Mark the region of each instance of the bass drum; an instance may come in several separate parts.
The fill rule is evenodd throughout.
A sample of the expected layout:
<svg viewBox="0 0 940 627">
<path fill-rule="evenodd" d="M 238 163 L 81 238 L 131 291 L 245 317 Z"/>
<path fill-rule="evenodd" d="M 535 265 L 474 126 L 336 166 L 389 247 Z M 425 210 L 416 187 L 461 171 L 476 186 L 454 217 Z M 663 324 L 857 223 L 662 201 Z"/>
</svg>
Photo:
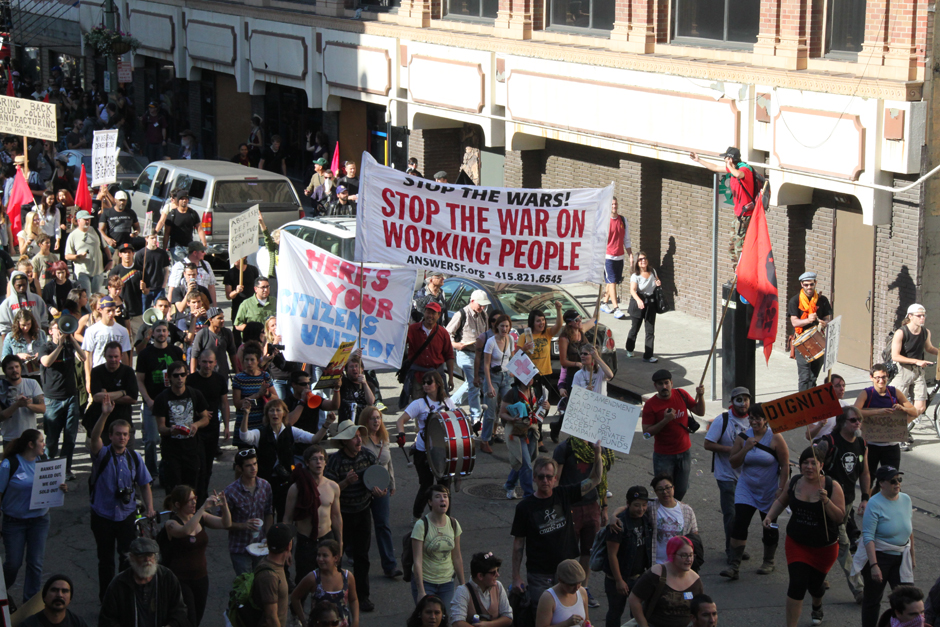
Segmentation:
<svg viewBox="0 0 940 627">
<path fill-rule="evenodd" d="M 444 477 L 468 477 L 472 472 L 475 462 L 475 451 L 471 421 L 458 409 L 451 411 L 444 411 L 429 414 L 427 418 L 425 437 L 428 462 L 433 475 L 438 480 Z"/>
</svg>

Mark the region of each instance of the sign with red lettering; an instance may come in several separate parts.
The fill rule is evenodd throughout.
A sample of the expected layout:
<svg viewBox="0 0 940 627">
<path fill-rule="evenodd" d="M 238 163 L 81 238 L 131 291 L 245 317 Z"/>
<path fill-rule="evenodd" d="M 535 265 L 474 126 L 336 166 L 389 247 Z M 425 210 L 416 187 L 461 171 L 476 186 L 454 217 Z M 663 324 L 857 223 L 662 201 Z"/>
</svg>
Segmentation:
<svg viewBox="0 0 940 627">
<path fill-rule="evenodd" d="M 842 407 L 835 395 L 831 382 L 826 384 L 774 400 L 762 403 L 763 410 L 774 433 L 780 433 L 801 427 L 842 413 Z"/>
<path fill-rule="evenodd" d="M 343 342 L 356 342 L 361 328 L 362 360 L 366 369 L 393 370 L 399 367 L 402 360 L 416 276 L 414 269 L 361 266 L 329 253 L 282 230 L 279 252 L 277 309 L 278 313 L 278 331 L 284 339 L 284 357 L 290 361 L 326 366 Z"/>
<path fill-rule="evenodd" d="M 467 186 L 426 180 L 380 165 L 369 154 L 364 153 L 357 217 L 356 260 L 438 270 L 444 273 L 503 283 L 544 284 L 565 284 L 587 281 L 603 283 L 608 228 L 613 185 L 599 189 L 542 190 Z"/>
</svg>

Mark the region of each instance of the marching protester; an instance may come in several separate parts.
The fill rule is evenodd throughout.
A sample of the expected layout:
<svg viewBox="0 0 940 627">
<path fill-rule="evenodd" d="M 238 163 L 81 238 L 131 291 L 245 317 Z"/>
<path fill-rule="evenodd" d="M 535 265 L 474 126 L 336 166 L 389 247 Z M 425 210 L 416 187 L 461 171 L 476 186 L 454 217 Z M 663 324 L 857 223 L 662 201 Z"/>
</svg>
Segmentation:
<svg viewBox="0 0 940 627">
<path fill-rule="evenodd" d="M 452 395 L 454 402 L 459 405 L 468 404 L 471 422 L 475 424 L 482 419 L 480 388 L 475 385 L 475 342 L 477 337 L 486 332 L 487 326 L 486 312 L 490 302 L 484 290 L 474 290 L 471 294 L 469 303 L 451 317 L 446 327 L 450 335 L 453 348 L 455 352 L 456 364 L 464 373 L 464 383 Z"/>
<path fill-rule="evenodd" d="M 298 584 L 317 566 L 320 543 L 326 540 L 336 540 L 338 549 L 342 546 L 342 518 L 339 505 L 340 489 L 337 483 L 325 477 L 326 453 L 320 445 L 308 445 L 304 452 L 302 464 L 295 467 L 292 474 L 293 482 L 286 496 L 284 522 L 293 526 L 296 531 L 296 547 L 295 554 L 296 580 Z M 336 555 L 340 556 L 342 552 L 337 549 Z"/>
<path fill-rule="evenodd" d="M 166 367 L 166 375 L 170 382 L 170 386 L 159 393 L 153 401 L 152 410 L 161 438 L 161 484 L 168 494 L 186 479 L 197 485 L 201 484 L 199 477 L 202 468 L 199 442 L 196 438 L 198 430 L 208 424 L 210 419 L 206 400 L 198 390 L 186 388 L 186 379 L 188 370 L 183 362 L 177 360 Z"/>
<path fill-rule="evenodd" d="M 86 355 L 72 333 L 65 333 L 60 330 L 61 318 L 50 321 L 49 334 L 49 341 L 38 349 L 41 378 L 45 408 L 43 427 L 46 438 L 46 454 L 51 458 L 57 457 L 59 450 L 59 436 L 63 436 L 62 456 L 66 458 L 66 479 L 71 480 L 76 479 L 71 468 L 80 419 L 80 410 L 75 364 L 84 362 Z"/>
<path fill-rule="evenodd" d="M 390 523 L 390 500 L 396 490 L 395 474 L 390 445 L 390 438 L 381 413 L 376 407 L 370 405 L 361 410 L 356 423 L 366 427 L 366 433 L 362 445 L 376 456 L 377 464 L 385 469 L 389 477 L 388 493 L 380 497 L 373 496 L 371 507 L 375 530 L 376 541 L 385 576 L 391 578 L 402 576 L 402 570 L 398 568 L 393 547 Z"/>
<path fill-rule="evenodd" d="M 161 320 L 154 323 L 151 329 L 152 342 L 139 352 L 136 367 L 138 386 L 143 402 L 141 406 L 141 419 L 146 465 L 152 475 L 157 475 L 157 448 L 160 437 L 155 416 L 153 412 L 155 399 L 170 386 L 166 384 L 170 381 L 167 370 L 169 366 L 184 359 L 183 352 L 179 347 L 169 344 L 170 335 L 168 322 Z"/>
<path fill-rule="evenodd" d="M 692 543 L 686 536 L 677 536 L 670 539 L 666 546 L 666 561 L 652 566 L 636 583 L 630 593 L 629 603 L 633 616 L 640 627 L 686 627 L 691 613 L 691 600 L 696 596 L 704 593 L 704 585 L 700 577 L 691 567 L 695 556 Z"/>
<path fill-rule="evenodd" d="M 926 327 L 926 308 L 919 304 L 912 304 L 909 308 L 900 328 L 894 334 L 891 345 L 891 358 L 898 366 L 898 374 L 889 382 L 906 393 L 913 393 L 910 397 L 917 412 L 915 416 L 922 414 L 926 410 L 927 400 L 926 368 L 935 363 L 925 359 L 926 354 L 938 355 L 938 348 L 932 344 L 930 331 Z M 909 448 L 908 442 L 902 442 L 902 448 Z"/>
<path fill-rule="evenodd" d="M 456 578 L 460 585 L 465 585 L 463 562 L 460 546 L 460 537 L 463 531 L 458 521 L 446 514 L 449 508 L 450 492 L 447 487 L 439 484 L 430 487 L 427 492 L 427 501 L 430 512 L 415 523 L 411 535 L 414 564 L 411 583 L 412 595 L 415 603 L 429 594 L 439 597 L 445 603 L 445 607 L 449 607 L 454 595 Z"/>
<path fill-rule="evenodd" d="M 596 325 L 594 320 L 583 321 L 581 316 L 576 310 L 567 310 L 563 316 L 564 326 L 558 340 L 558 352 L 561 368 L 558 381 L 558 390 L 570 390 L 575 373 L 583 366 L 580 360 L 580 348 L 587 343 L 585 333 Z M 550 430 L 552 441 L 557 443 L 563 420 L 559 419 L 552 423 Z M 561 412 L 561 402 L 558 410 Z"/>
<path fill-rule="evenodd" d="M 561 562 L 556 569 L 555 576 L 556 583 L 545 591 L 541 596 L 538 603 L 535 623 L 536 627 L 549 627 L 553 625 L 567 625 L 590 624 L 589 617 L 588 595 L 581 585 L 585 577 L 584 570 L 576 560 L 568 559 Z"/>
<path fill-rule="evenodd" d="M 425 373 L 436 371 L 443 377 L 445 369 L 448 377 L 446 392 L 452 391 L 454 387 L 453 375 L 455 364 L 455 356 L 449 334 L 438 323 L 442 316 L 442 306 L 433 300 L 423 306 L 423 317 L 420 322 L 415 322 L 408 327 L 407 338 L 407 363 L 409 367 L 405 373 L 402 391 L 399 401 L 399 406 L 404 407 L 413 399 L 418 397 L 422 391 L 422 381 Z"/>
<path fill-rule="evenodd" d="M 226 487 L 224 493 L 231 512 L 232 523 L 229 529 L 229 552 L 235 577 L 254 570 L 260 561 L 260 556 L 250 553 L 248 547 L 265 536 L 266 531 L 272 527 L 274 520 L 273 496 L 270 484 L 258 476 L 258 456 L 254 448 L 245 448 L 236 452 L 234 462 L 236 477 L 234 481 Z"/>
<path fill-rule="evenodd" d="M 465 585 L 456 587 L 450 609 L 453 627 L 468 627 L 472 624 L 483 624 L 489 627 L 510 627 L 513 623 L 513 614 L 505 587 L 499 580 L 499 571 L 502 561 L 491 552 L 473 554 L 470 561 L 470 579 Z"/>
<path fill-rule="evenodd" d="M 825 329 L 832 318 L 833 310 L 828 299 L 816 290 L 817 272 L 807 271 L 800 275 L 799 280 L 802 290 L 788 302 L 787 311 L 790 322 L 794 329 L 796 336 L 800 337 L 804 333 L 813 333 Z M 799 350 L 795 350 L 795 357 L 797 362 L 799 381 L 799 390 L 803 391 L 814 387 L 824 362 L 821 357 L 808 362 L 806 358 Z"/>
<path fill-rule="evenodd" d="M 65 627 L 88 627 L 84 619 L 68 609 L 74 597 L 75 586 L 71 578 L 63 574 L 55 574 L 48 578 L 41 591 L 41 597 L 43 601 L 43 609 L 39 612 L 21 622 L 22 627 L 47 627 L 58 625 Z"/>
<path fill-rule="evenodd" d="M 608 602 L 606 621 L 606 627 L 616 627 L 621 624 L 621 619 L 628 602 L 628 597 L 640 576 L 652 566 L 652 538 L 653 531 L 650 519 L 646 514 L 650 500 L 646 488 L 641 486 L 634 486 L 628 489 L 626 496 L 627 507 L 616 515 L 620 525 L 610 525 L 606 543 L 607 559 L 605 573 L 605 590 Z"/>
<path fill-rule="evenodd" d="M 648 254 L 640 250 L 636 258 L 636 265 L 630 279 L 630 299 L 628 310 L 632 325 L 628 337 L 626 345 L 626 351 L 628 358 L 633 356 L 637 338 L 641 324 L 645 324 L 645 337 L 643 362 L 655 363 L 659 360 L 653 356 L 655 336 L 655 323 L 657 312 L 654 294 L 656 288 L 661 286 L 661 282 L 655 270 L 650 266 Z"/>
<path fill-rule="evenodd" d="M 508 365 L 513 353 L 514 345 L 509 333 L 511 329 L 511 318 L 504 314 L 499 314 L 494 321 L 496 334 L 487 340 L 484 348 L 483 355 L 485 386 L 485 395 L 488 400 L 488 406 L 484 414 L 480 448 L 483 452 L 493 453 L 487 436 L 492 434 L 496 413 L 502 399 L 506 396 L 514 382 L 514 378 L 509 371 Z M 527 495 L 533 491 L 530 480 Z M 527 425 L 523 433 L 529 429 Z"/>
<path fill-rule="evenodd" d="M 538 370 L 538 374 L 534 378 L 532 384 L 538 398 L 542 398 L 546 390 L 552 387 L 548 380 L 553 372 L 551 353 L 552 340 L 564 326 L 561 301 L 555 301 L 555 323 L 552 327 L 548 327 L 545 311 L 537 309 L 530 312 L 528 318 L 528 327 L 532 332 L 532 341 L 528 343 L 520 342 L 520 347 L 533 362 Z M 542 444 L 543 434 L 543 424 L 539 422 L 539 452 L 547 452 L 546 447 Z"/>
<path fill-rule="evenodd" d="M 316 559 L 317 568 L 299 580 L 290 597 L 293 614 L 304 624 L 307 613 L 303 609 L 305 598 L 311 595 L 311 621 L 306 624 L 315 625 L 323 624 L 313 620 L 321 603 L 327 603 L 335 608 L 337 619 L 330 624 L 339 627 L 359 627 L 359 603 L 355 575 L 340 567 L 342 556 L 339 541 L 329 538 L 317 542 Z"/>
<path fill-rule="evenodd" d="M 870 416 L 889 415 L 897 411 L 906 412 L 909 420 L 915 418 L 918 414 L 917 410 L 902 391 L 888 384 L 888 373 L 886 364 L 878 363 L 870 368 L 870 377 L 873 385 L 861 391 L 855 402 L 855 407 L 859 409 L 863 420 Z M 868 450 L 867 464 L 870 475 L 874 477 L 879 467 L 887 467 L 899 468 L 901 460 L 900 442 L 882 442 L 867 440 Z"/>
</svg>

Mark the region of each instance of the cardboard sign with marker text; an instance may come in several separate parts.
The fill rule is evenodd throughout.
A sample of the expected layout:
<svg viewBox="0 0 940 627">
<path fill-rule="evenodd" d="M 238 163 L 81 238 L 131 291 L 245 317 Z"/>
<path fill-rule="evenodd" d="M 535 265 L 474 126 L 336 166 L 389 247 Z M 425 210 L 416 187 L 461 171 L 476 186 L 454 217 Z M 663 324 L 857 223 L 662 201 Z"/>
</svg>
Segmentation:
<svg viewBox="0 0 940 627">
<path fill-rule="evenodd" d="M 908 424 L 912 419 L 905 411 L 897 410 L 890 414 L 867 416 L 862 420 L 862 429 L 864 440 L 871 442 L 903 442 L 908 440 Z"/>
<path fill-rule="evenodd" d="M 569 394 L 569 399 L 562 428 L 564 432 L 592 443 L 600 440 L 603 447 L 629 454 L 637 425 L 642 413 L 641 406 L 628 404 L 579 386 L 573 386 Z"/>
<path fill-rule="evenodd" d="M 826 384 L 774 400 L 762 403 L 763 410 L 774 433 L 780 433 L 801 427 L 842 413 L 842 408 L 830 382 Z"/>
</svg>

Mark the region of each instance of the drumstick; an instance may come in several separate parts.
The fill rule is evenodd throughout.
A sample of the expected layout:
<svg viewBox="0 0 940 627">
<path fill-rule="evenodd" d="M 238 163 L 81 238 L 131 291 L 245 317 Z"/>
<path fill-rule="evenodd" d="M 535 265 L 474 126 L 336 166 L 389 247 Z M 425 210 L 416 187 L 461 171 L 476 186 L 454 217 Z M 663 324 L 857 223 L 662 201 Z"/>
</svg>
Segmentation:
<svg viewBox="0 0 940 627">
<path fill-rule="evenodd" d="M 402 446 L 403 447 L 399 447 L 402 451 L 404 455 L 406 458 L 407 463 L 407 467 L 410 468 L 414 467 L 414 464 L 409 455 L 407 452 L 406 448 Z"/>
</svg>

